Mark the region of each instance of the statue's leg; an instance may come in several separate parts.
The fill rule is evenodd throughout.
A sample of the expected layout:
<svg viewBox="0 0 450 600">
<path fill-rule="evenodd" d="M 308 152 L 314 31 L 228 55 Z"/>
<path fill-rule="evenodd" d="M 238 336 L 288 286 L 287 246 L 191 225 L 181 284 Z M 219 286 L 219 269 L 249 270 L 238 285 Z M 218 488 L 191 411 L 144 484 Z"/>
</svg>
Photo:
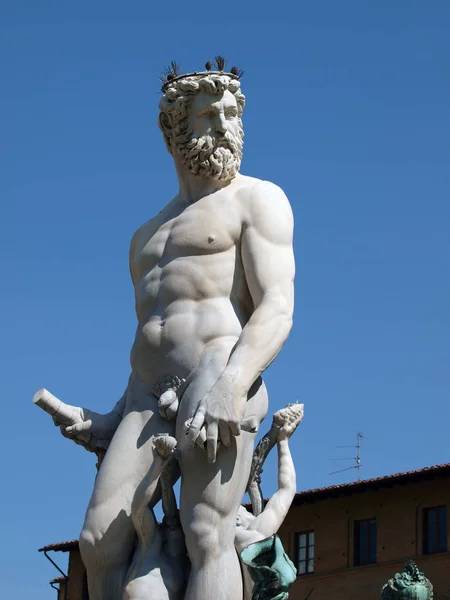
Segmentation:
<svg viewBox="0 0 450 600">
<path fill-rule="evenodd" d="M 80 538 L 80 551 L 87 570 L 90 600 L 121 600 L 125 577 L 132 558 L 131 554 L 136 536 L 132 523 L 130 512 L 132 500 L 137 487 L 148 472 L 153 459 L 153 455 L 151 439 L 154 434 L 166 432 L 173 435 L 174 423 L 162 419 L 158 413 L 157 398 L 152 395 L 134 392 L 134 396 L 128 399 L 126 411 L 109 447 L 98 474 Z"/>
<path fill-rule="evenodd" d="M 233 439 L 230 448 L 220 446 L 215 464 L 208 463 L 205 451 L 197 447 L 192 450 L 187 448 L 183 429 L 184 422 L 193 415 L 200 399 L 212 386 L 223 368 L 216 373 L 209 363 L 208 369 L 197 375 L 187 388 L 181 400 L 177 422 L 177 435 L 182 477 L 180 497 L 180 515 L 192 568 L 184 600 L 234 600 L 243 598 L 241 569 L 234 545 L 237 512 L 246 489 L 252 458 L 255 434 L 245 432 Z M 261 421 L 267 412 L 267 393 L 264 385 L 260 383 L 252 392 L 248 399 L 246 415 L 254 414 Z"/>
</svg>

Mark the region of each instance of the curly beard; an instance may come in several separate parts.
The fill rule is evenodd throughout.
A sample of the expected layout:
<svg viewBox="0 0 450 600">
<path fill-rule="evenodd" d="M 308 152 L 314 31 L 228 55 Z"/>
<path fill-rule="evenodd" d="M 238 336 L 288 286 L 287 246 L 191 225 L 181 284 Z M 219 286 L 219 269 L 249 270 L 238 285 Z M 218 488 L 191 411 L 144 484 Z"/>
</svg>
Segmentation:
<svg viewBox="0 0 450 600">
<path fill-rule="evenodd" d="M 221 139 L 214 138 L 208 135 L 197 138 L 192 137 L 186 142 L 179 142 L 175 139 L 175 148 L 184 166 L 190 170 L 194 175 L 204 178 L 219 180 L 229 180 L 234 178 L 239 170 L 242 158 L 243 138 L 242 132 L 236 137 L 227 132 Z"/>
</svg>

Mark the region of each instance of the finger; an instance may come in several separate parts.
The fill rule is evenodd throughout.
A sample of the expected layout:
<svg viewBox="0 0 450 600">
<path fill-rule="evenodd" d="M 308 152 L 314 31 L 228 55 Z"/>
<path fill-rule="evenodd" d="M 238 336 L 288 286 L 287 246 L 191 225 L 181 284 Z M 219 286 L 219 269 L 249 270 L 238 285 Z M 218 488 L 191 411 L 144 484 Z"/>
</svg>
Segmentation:
<svg viewBox="0 0 450 600">
<path fill-rule="evenodd" d="M 92 442 L 92 440 L 91 436 L 85 437 L 80 437 L 75 437 L 71 439 L 77 444 L 82 446 L 86 448 L 86 449 L 93 450 L 96 444 Z"/>
<path fill-rule="evenodd" d="M 217 450 L 218 432 L 218 424 L 214 422 L 207 425 L 207 431 L 206 437 L 207 451 L 207 458 L 208 462 L 213 463 L 216 461 Z"/>
<path fill-rule="evenodd" d="M 229 427 L 227 423 L 219 423 L 219 433 L 221 442 L 228 448 L 231 444 L 231 438 L 230 431 Z"/>
<path fill-rule="evenodd" d="M 205 448 L 206 441 L 207 439 L 206 432 L 206 428 L 204 425 L 200 430 L 199 434 L 196 440 L 196 445 L 202 449 L 203 451 Z"/>
<path fill-rule="evenodd" d="M 91 441 L 97 439 L 89 433 L 87 432 L 82 432 L 80 433 L 75 435 L 71 435 L 70 438 L 71 439 L 77 443 L 81 444 L 82 445 L 87 445 L 91 443 Z"/>
<path fill-rule="evenodd" d="M 99 449 L 103 449 L 105 443 L 109 443 L 105 440 L 100 440 L 94 436 L 89 434 L 82 434 L 84 435 L 74 439 L 75 442 L 81 444 L 86 450 L 94 452 Z"/>
<path fill-rule="evenodd" d="M 78 443 L 84 447 L 87 451 L 91 452 L 95 452 L 95 450 L 97 450 L 99 446 L 98 445 L 99 440 L 97 440 L 94 436 L 90 436 L 88 437 L 90 438 L 85 441 L 80 441 L 76 443 Z"/>
<path fill-rule="evenodd" d="M 229 428 L 231 431 L 232 435 L 237 436 L 239 436 L 241 432 L 241 426 L 239 422 L 229 422 Z"/>
<path fill-rule="evenodd" d="M 67 433 L 66 429 L 68 429 L 63 425 L 61 425 L 59 426 L 61 434 L 66 438 L 72 439 L 71 438 L 73 437 L 68 433 Z"/>
<path fill-rule="evenodd" d="M 205 415 L 203 409 L 200 407 L 197 411 L 193 419 L 192 420 L 187 433 L 187 441 L 190 448 L 194 447 L 196 440 L 204 423 L 205 419 Z"/>
<path fill-rule="evenodd" d="M 66 427 L 66 432 L 70 435 L 76 435 L 83 432 L 87 431 L 91 428 L 92 424 L 92 422 L 89 418 L 88 420 L 77 423 L 77 424 Z"/>
</svg>

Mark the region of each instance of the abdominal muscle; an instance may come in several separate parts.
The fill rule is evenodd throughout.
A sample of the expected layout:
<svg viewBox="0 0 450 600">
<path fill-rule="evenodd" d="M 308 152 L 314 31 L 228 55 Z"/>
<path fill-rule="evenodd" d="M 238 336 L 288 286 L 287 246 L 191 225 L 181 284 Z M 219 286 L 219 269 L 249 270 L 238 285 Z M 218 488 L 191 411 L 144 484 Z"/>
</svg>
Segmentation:
<svg viewBox="0 0 450 600">
<path fill-rule="evenodd" d="M 138 326 L 134 343 L 131 353 L 131 365 L 142 380 L 151 385 L 155 384 L 159 379 L 167 375 L 186 379 L 198 369 L 207 366 L 208 362 L 220 360 L 225 367 L 231 352 L 239 337 L 243 327 L 229 298 L 215 298 L 201 301 L 185 300 L 178 300 L 172 303 L 164 310 L 156 310 Z"/>
</svg>

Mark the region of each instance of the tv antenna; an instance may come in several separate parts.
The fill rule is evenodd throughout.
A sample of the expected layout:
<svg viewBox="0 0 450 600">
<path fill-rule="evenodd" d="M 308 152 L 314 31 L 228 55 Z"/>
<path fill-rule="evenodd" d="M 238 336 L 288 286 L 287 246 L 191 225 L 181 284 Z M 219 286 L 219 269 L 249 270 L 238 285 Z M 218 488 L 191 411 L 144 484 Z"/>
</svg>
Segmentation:
<svg viewBox="0 0 450 600">
<path fill-rule="evenodd" d="M 357 448 L 357 453 L 356 457 L 345 457 L 341 458 L 331 459 L 329 460 L 352 460 L 356 462 L 356 464 L 352 466 L 329 473 L 331 475 L 343 472 L 348 470 L 357 469 L 357 480 L 360 481 L 361 455 L 360 457 L 361 451 L 361 439 L 367 439 L 361 432 L 357 432 L 357 442 L 356 446 L 352 445 L 348 446 L 337 446 L 337 448 Z"/>
</svg>

